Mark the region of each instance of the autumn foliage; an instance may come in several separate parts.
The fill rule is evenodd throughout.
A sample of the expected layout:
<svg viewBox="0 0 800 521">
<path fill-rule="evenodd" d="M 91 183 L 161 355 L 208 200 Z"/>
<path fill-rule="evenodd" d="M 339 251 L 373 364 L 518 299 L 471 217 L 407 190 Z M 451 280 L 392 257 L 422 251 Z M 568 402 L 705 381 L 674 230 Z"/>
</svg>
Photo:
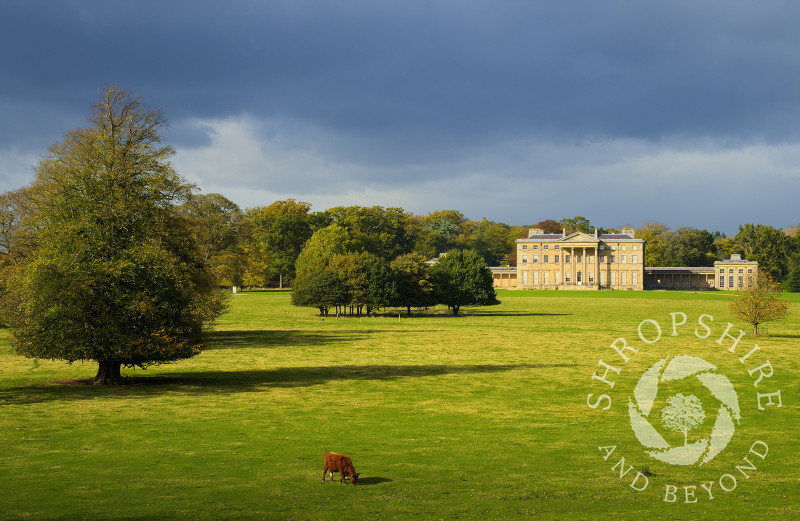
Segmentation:
<svg viewBox="0 0 800 521">
<path fill-rule="evenodd" d="M 734 300 L 730 302 L 730 310 L 735 317 L 747 322 L 753 326 L 753 334 L 758 334 L 758 327 L 765 322 L 781 319 L 788 315 L 788 302 L 781 297 L 781 288 L 766 272 L 759 271 L 752 284 L 745 290 L 739 293 Z"/>
</svg>

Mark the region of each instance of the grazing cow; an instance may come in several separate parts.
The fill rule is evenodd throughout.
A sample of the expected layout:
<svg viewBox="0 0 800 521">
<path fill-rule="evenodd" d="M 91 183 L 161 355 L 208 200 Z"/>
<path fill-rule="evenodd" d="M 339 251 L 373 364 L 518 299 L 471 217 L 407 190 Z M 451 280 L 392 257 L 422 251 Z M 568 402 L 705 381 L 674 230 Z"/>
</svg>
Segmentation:
<svg viewBox="0 0 800 521">
<path fill-rule="evenodd" d="M 357 484 L 357 480 L 359 476 L 355 471 L 352 461 L 348 456 L 331 452 L 325 452 L 324 459 L 323 481 L 326 481 L 326 473 L 330 472 L 331 477 L 331 481 L 333 481 L 333 476 L 331 475 L 335 472 L 340 474 L 340 483 L 346 483 L 345 478 L 350 478 L 350 480 L 354 486 Z"/>
</svg>

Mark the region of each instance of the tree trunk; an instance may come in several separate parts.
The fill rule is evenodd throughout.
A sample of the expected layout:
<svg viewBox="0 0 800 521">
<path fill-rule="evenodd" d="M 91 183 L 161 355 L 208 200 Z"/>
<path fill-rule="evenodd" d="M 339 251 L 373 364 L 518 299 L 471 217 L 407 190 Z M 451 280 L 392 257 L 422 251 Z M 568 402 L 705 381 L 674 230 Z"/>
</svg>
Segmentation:
<svg viewBox="0 0 800 521">
<path fill-rule="evenodd" d="M 94 380 L 94 385 L 121 385 L 122 381 L 120 372 L 121 370 L 121 363 L 112 361 L 99 361 L 99 368 Z"/>
<path fill-rule="evenodd" d="M 411 306 L 407 306 L 407 311 L 409 318 L 411 315 Z"/>
<path fill-rule="evenodd" d="M 279 289 L 283 289 L 283 276 L 281 272 L 279 275 Z"/>
</svg>

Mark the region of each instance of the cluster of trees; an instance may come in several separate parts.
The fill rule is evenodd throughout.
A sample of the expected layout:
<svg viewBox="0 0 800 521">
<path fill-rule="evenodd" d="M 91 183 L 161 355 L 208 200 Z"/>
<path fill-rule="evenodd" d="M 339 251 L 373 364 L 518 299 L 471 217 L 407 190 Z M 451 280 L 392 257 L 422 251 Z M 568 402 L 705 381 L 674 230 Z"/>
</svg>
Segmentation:
<svg viewBox="0 0 800 521">
<path fill-rule="evenodd" d="M 321 315 L 327 315 L 334 310 L 339 313 L 360 314 L 364 311 L 368 314 L 377 309 L 389 307 L 404 307 L 410 317 L 412 308 L 425 308 L 439 304 L 446 304 L 454 315 L 458 315 L 462 306 L 499 304 L 493 285 L 491 273 L 478 253 L 473 250 L 453 250 L 441 257 L 430 267 L 426 262 L 426 258 L 418 252 L 400 255 L 390 262 L 372 253 L 364 252 L 336 253 L 321 259 L 317 250 L 310 249 L 308 256 L 313 256 L 315 264 L 307 264 L 306 249 L 297 261 L 301 267 L 292 294 L 292 301 L 294 305 L 318 308 Z"/>
</svg>

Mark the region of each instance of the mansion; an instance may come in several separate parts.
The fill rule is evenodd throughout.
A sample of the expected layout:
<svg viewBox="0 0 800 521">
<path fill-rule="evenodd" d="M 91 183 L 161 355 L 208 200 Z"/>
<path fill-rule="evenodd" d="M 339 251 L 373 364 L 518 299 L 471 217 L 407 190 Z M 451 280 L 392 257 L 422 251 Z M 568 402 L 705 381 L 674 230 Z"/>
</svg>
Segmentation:
<svg viewBox="0 0 800 521">
<path fill-rule="evenodd" d="M 609 289 L 626 290 L 665 289 L 721 289 L 728 290 L 743 289 L 752 281 L 758 267 L 756 262 L 742 260 L 740 256 L 734 255 L 728 260 L 715 262 L 714 267 L 644 267 L 645 240 L 636 238 L 633 228 L 623 228 L 619 234 L 589 234 L 580 232 L 555 234 L 544 234 L 542 229 L 531 228 L 528 237 L 516 240 L 517 267 L 491 268 L 496 288 L 519 289 L 550 289 L 573 290 Z"/>
</svg>

